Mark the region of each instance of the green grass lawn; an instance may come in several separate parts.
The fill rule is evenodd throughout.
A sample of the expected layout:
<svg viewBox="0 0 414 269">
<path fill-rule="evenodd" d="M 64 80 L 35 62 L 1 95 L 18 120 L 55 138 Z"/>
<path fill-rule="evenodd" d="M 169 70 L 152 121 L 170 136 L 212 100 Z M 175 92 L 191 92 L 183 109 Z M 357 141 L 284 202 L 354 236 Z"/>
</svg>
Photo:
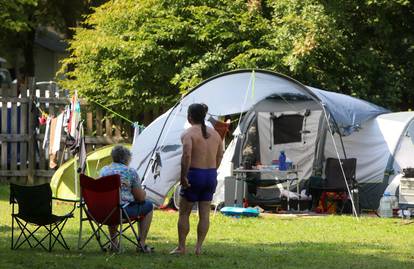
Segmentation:
<svg viewBox="0 0 414 269">
<path fill-rule="evenodd" d="M 156 211 L 148 243 L 156 247 L 156 252 L 150 255 L 135 253 L 132 244 L 125 245 L 126 250 L 123 254 L 102 253 L 96 242 L 92 242 L 86 250 L 77 251 L 78 219 L 79 212 L 75 211 L 77 218 L 69 220 L 63 233 L 72 250 L 66 251 L 58 246 L 51 253 L 25 246 L 16 251 L 10 251 L 11 221 L 11 208 L 8 202 L 8 186 L 3 184 L 0 188 L 0 268 L 86 268 L 90 269 L 103 268 L 215 268 L 339 268 L 414 268 L 414 224 L 397 219 L 383 219 L 363 216 L 359 221 L 349 216 L 305 217 L 282 217 L 275 215 L 268 215 L 258 218 L 242 218 L 238 219 L 226 217 L 219 214 L 212 216 L 210 229 L 202 256 L 198 257 L 191 253 L 182 257 L 171 256 L 167 253 L 176 246 L 176 225 L 178 213 Z M 191 219 L 191 229 L 188 241 L 188 249 L 192 251 L 195 241 L 197 217 L 193 215 Z M 64 204 L 58 204 L 54 206 L 54 213 L 65 213 L 71 207 Z"/>
</svg>

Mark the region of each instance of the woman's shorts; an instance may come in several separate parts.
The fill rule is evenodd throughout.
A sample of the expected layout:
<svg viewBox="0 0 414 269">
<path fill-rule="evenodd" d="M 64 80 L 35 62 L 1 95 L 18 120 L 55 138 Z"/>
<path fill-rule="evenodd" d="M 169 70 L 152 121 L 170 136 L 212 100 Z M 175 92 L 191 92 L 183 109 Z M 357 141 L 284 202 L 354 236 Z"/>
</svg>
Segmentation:
<svg viewBox="0 0 414 269">
<path fill-rule="evenodd" d="M 127 213 L 130 218 L 143 217 L 145 216 L 152 211 L 153 211 L 153 206 L 152 202 L 146 200 L 142 203 L 136 202 L 131 202 L 125 209 Z"/>
</svg>

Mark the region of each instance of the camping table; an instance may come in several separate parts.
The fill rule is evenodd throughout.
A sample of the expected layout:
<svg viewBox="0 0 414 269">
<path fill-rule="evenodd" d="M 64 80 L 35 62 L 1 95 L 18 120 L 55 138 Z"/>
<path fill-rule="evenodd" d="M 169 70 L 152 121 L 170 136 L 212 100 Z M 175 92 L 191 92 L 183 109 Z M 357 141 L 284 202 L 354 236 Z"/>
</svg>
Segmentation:
<svg viewBox="0 0 414 269">
<path fill-rule="evenodd" d="M 297 169 L 290 169 L 282 171 L 278 169 L 250 169 L 238 168 L 233 170 L 236 180 L 241 180 L 245 182 L 247 181 L 247 173 L 273 174 L 271 175 L 275 177 L 274 182 L 276 184 L 281 183 L 288 182 L 287 210 L 290 210 L 289 200 L 290 202 L 290 187 L 293 181 L 297 179 L 297 192 L 300 198 L 300 187 L 299 185 L 300 181 L 298 176 L 299 170 Z M 236 183 L 235 198 L 237 195 L 237 185 Z M 244 183 L 242 192 L 244 197 L 245 190 L 244 189 Z M 300 205 L 298 200 L 298 211 Z M 290 175 L 294 175 L 294 177 L 290 177 Z"/>
</svg>

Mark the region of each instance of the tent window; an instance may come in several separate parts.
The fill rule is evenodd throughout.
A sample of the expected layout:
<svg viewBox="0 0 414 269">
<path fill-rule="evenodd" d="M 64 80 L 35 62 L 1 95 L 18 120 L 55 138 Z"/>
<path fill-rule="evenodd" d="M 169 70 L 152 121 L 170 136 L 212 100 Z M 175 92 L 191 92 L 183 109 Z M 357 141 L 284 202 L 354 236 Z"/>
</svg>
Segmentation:
<svg viewBox="0 0 414 269">
<path fill-rule="evenodd" d="M 273 119 L 273 140 L 275 145 L 280 144 L 292 143 L 297 142 L 302 142 L 302 137 L 301 133 L 303 124 L 304 116 L 300 115 L 283 115 Z"/>
</svg>

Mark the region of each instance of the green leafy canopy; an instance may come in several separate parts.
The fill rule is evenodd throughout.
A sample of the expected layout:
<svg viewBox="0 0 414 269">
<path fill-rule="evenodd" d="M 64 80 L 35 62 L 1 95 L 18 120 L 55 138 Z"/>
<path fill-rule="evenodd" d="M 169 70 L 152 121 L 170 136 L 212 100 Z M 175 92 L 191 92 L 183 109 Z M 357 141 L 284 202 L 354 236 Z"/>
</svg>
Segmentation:
<svg viewBox="0 0 414 269">
<path fill-rule="evenodd" d="M 69 70 L 61 84 L 65 87 L 78 90 L 83 96 L 105 104 L 135 119 L 143 112 L 170 105 L 184 93 L 206 78 L 224 71 L 240 68 L 264 68 L 287 74 L 306 84 L 359 96 L 391 108 L 408 108 L 414 104 L 401 99 L 404 94 L 414 95 L 408 90 L 413 86 L 413 72 L 412 63 L 405 60 L 413 58 L 412 4 L 407 1 L 319 1 L 277 0 L 259 1 L 260 8 L 252 10 L 244 0 L 185 0 L 181 1 L 165 0 L 113 0 L 103 5 L 87 18 L 83 26 L 75 29 L 74 39 L 70 43 L 71 56 L 64 61 L 63 73 Z"/>
</svg>

